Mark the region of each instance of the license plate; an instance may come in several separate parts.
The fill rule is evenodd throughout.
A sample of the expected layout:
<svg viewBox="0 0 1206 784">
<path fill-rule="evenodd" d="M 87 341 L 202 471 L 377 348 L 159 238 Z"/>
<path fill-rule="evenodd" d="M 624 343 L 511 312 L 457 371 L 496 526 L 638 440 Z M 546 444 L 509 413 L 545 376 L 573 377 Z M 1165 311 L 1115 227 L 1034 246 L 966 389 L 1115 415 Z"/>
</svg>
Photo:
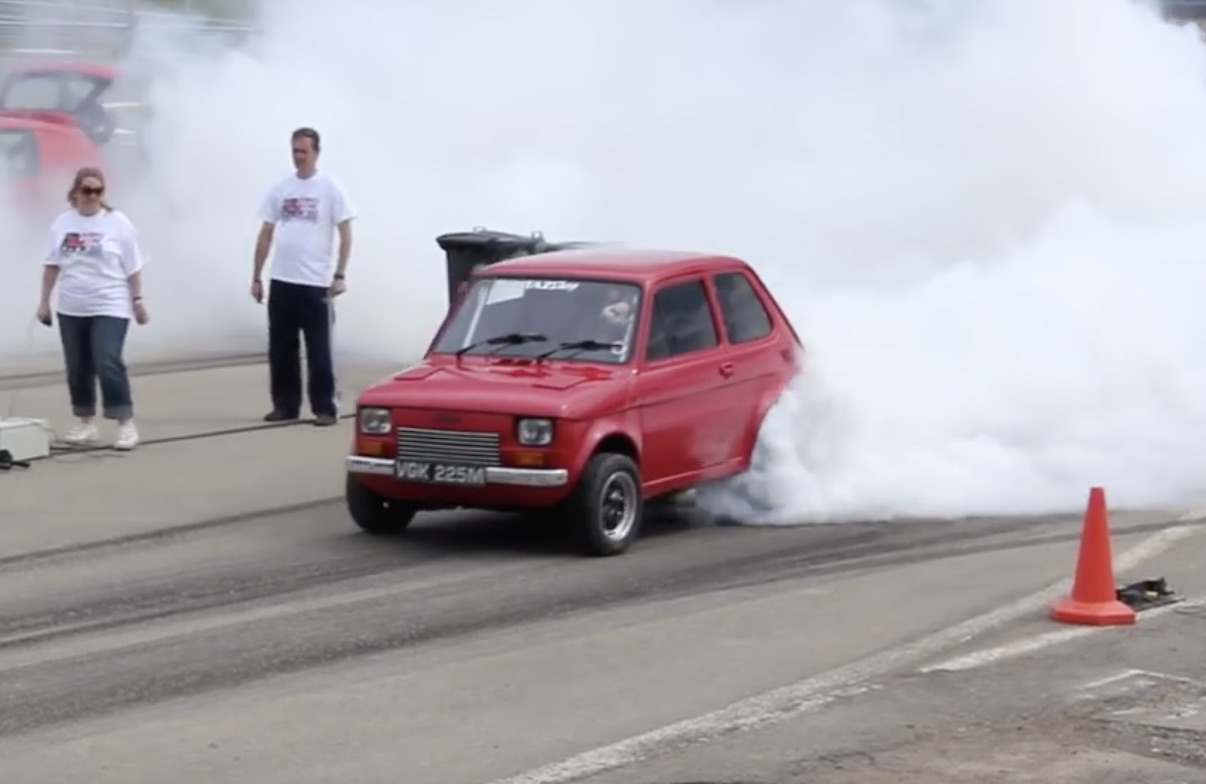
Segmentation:
<svg viewBox="0 0 1206 784">
<path fill-rule="evenodd" d="M 396 467 L 396 475 L 399 480 L 427 483 L 478 486 L 485 485 L 485 467 L 479 466 L 434 463 L 415 461 L 398 461 Z"/>
</svg>

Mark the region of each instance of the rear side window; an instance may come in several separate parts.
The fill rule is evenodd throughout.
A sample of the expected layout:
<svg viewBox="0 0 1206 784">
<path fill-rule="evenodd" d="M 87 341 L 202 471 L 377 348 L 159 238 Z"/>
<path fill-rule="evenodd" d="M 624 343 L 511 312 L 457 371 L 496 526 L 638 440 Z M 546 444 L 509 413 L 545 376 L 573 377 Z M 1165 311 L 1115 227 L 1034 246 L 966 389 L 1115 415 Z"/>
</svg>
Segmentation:
<svg viewBox="0 0 1206 784">
<path fill-rule="evenodd" d="M 654 296 L 650 326 L 649 342 L 646 355 L 646 360 L 658 360 L 713 348 L 718 345 L 716 327 L 710 308 L 705 286 L 701 279 L 668 286 L 659 290 Z"/>
<path fill-rule="evenodd" d="M 717 274 L 714 279 L 729 342 L 735 344 L 757 340 L 768 336 L 772 331 L 772 321 L 756 292 L 746 276 L 741 271 Z"/>
<path fill-rule="evenodd" d="M 28 129 L 10 128 L 0 130 L 0 180 L 7 176 L 18 178 L 32 177 L 38 173 L 39 159 L 35 136 Z"/>
</svg>

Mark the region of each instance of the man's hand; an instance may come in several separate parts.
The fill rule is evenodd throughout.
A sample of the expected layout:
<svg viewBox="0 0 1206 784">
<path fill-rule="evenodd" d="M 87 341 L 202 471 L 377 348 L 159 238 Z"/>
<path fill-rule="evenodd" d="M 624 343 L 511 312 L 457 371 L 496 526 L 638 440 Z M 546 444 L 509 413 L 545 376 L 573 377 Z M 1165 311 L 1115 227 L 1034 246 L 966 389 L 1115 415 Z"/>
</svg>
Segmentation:
<svg viewBox="0 0 1206 784">
<path fill-rule="evenodd" d="M 338 296 L 346 291 L 346 281 L 342 278 L 335 278 L 332 282 L 328 290 L 329 296 L 332 297 Z"/>
<path fill-rule="evenodd" d="M 262 222 L 258 235 L 254 252 L 253 273 L 253 279 L 251 285 L 251 296 L 256 303 L 262 304 L 264 297 L 261 277 L 272 243 L 275 227 L 273 222 L 266 220 Z"/>
</svg>

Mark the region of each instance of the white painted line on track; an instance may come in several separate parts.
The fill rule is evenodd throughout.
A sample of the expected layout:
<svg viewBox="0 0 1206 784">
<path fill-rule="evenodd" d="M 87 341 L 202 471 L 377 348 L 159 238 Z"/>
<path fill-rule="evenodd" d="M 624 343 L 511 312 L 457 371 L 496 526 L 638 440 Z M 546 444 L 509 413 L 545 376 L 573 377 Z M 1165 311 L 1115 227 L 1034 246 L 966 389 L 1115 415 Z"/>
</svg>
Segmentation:
<svg viewBox="0 0 1206 784">
<path fill-rule="evenodd" d="M 1112 675 L 1083 684 L 1079 688 L 1083 691 L 1090 691 L 1096 689 L 1138 676 L 1197 686 L 1204 685 L 1199 681 L 1191 678 L 1142 669 L 1127 669 Z"/>
<path fill-rule="evenodd" d="M 729 705 L 725 708 L 670 724 L 557 762 L 489 783 L 494 784 L 561 784 L 640 762 L 668 749 L 703 742 L 722 735 L 781 722 L 821 708 L 837 700 L 877 688 L 867 681 L 933 656 L 991 630 L 1038 611 L 1070 590 L 1070 577 L 1024 598 L 950 627 L 852 663 Z M 1187 526 L 1165 528 L 1114 559 L 1116 570 L 1128 569 L 1157 555 L 1195 529 Z"/>
<path fill-rule="evenodd" d="M 1125 633 L 1129 626 L 1105 627 L 1077 626 L 1058 630 L 999 646 L 971 653 L 919 669 L 921 673 L 966 671 L 1032 653 L 1067 642 L 1096 634 L 1111 633 Z M 1183 608 L 1206 606 L 1206 599 L 1192 599 L 1145 611 L 1140 616 L 1140 622 L 1171 613 Z"/>
<path fill-rule="evenodd" d="M 921 673 L 963 671 L 977 668 L 1042 650 L 1055 645 L 1095 634 L 1114 632 L 1124 633 L 1128 626 L 1071 626 L 1002 645 L 970 653 L 919 669 Z M 1132 568 L 1142 562 L 1158 555 L 1195 531 L 1193 527 L 1178 527 L 1165 529 L 1142 542 L 1115 560 L 1115 571 L 1122 571 Z M 1167 614 L 1183 608 L 1206 605 L 1206 599 L 1192 599 L 1146 611 L 1140 617 L 1140 622 Z"/>
<path fill-rule="evenodd" d="M 1079 688 L 1082 690 L 1092 690 L 1097 689 L 1103 686 L 1110 685 L 1134 676 L 1138 674 L 1144 674 L 1143 671 L 1132 669 L 1126 669 L 1112 675 L 1108 676 L 1083 684 Z"/>
<path fill-rule="evenodd" d="M 1113 675 L 1101 678 L 1081 685 L 1079 689 L 1083 691 L 1090 691 L 1138 676 L 1152 679 L 1168 681 L 1198 686 L 1203 685 L 1198 680 L 1181 676 L 1141 669 L 1125 669 Z"/>
</svg>

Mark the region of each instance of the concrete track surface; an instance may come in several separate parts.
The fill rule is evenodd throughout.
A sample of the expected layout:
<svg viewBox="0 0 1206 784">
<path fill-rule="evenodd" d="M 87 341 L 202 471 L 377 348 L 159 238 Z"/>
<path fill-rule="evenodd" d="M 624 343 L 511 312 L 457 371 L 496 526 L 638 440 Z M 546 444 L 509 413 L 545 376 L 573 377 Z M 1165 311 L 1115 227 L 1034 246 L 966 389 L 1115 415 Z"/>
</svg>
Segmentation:
<svg viewBox="0 0 1206 784">
<path fill-rule="evenodd" d="M 839 782 L 1206 781 L 1193 727 L 1150 731 L 1139 720 L 1200 704 L 1202 618 L 1193 599 L 1206 588 L 1196 516 L 1175 510 L 1113 514 L 1119 578 L 1164 574 L 1192 599 L 1126 629 L 1084 631 L 1047 622 L 1043 612 L 1074 565 L 1080 517 L 895 522 L 771 528 L 713 527 L 685 512 L 658 518 L 627 556 L 599 560 L 576 557 L 557 526 L 467 513 L 422 516 L 406 538 L 376 541 L 355 531 L 337 499 L 349 428 L 254 427 L 264 406 L 262 366 L 140 377 L 150 444 L 123 458 L 103 452 L 41 462 L 0 479 L 0 781 L 156 784 L 173 777 L 206 783 L 533 784 L 552 782 Z M 62 408 L 59 390 L 21 389 L 22 409 L 45 417 Z M 348 370 L 349 387 L 384 375 L 383 367 Z M 1170 753 L 1152 753 L 1152 735 L 1181 738 Z"/>
</svg>

